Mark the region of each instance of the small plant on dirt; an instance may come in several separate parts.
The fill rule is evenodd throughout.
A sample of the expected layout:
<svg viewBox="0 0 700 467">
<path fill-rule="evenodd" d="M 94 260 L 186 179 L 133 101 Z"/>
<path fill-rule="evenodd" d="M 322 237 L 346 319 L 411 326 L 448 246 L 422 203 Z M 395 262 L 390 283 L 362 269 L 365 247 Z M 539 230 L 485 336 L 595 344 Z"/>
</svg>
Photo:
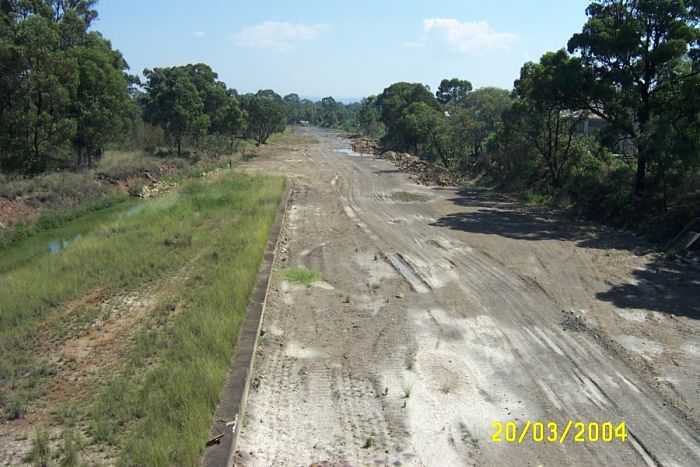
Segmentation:
<svg viewBox="0 0 700 467">
<path fill-rule="evenodd" d="M 78 434 L 72 430 L 67 430 L 62 433 L 63 442 L 61 448 L 61 464 L 68 467 L 73 467 L 78 465 L 79 461 L 79 453 L 81 446 L 81 440 Z"/>
<path fill-rule="evenodd" d="M 20 394 L 14 394 L 10 393 L 5 397 L 0 397 L 0 413 L 4 413 L 5 417 L 9 420 L 21 419 L 25 414 L 28 406 L 28 399 Z"/>
<path fill-rule="evenodd" d="M 63 404 L 59 404 L 54 407 L 51 411 L 51 413 L 59 422 L 62 425 L 70 427 L 74 427 L 77 423 L 78 415 L 76 407 L 71 405 Z"/>
<path fill-rule="evenodd" d="M 368 437 L 366 440 L 364 446 L 363 444 L 363 449 L 368 449 L 374 446 L 375 444 L 375 442 L 373 438 L 372 437 Z"/>
<path fill-rule="evenodd" d="M 291 281 L 304 284 L 308 284 L 320 281 L 321 277 L 318 273 L 310 269 L 302 267 L 291 269 L 283 270 L 282 276 Z"/>
<path fill-rule="evenodd" d="M 403 395 L 405 399 L 411 398 L 410 397 L 412 392 L 413 386 L 412 384 L 404 383 L 402 386 Z"/>
<path fill-rule="evenodd" d="M 344 303 L 349 304 L 351 301 L 350 296 L 349 294 L 345 296 Z"/>
<path fill-rule="evenodd" d="M 375 282 L 371 286 L 372 289 L 376 291 L 376 290 L 380 289 L 381 285 L 380 284 Z"/>
<path fill-rule="evenodd" d="M 37 431 L 32 441 L 32 447 L 25 461 L 34 464 L 32 465 L 43 467 L 48 466 L 51 456 L 48 432 L 42 429 Z"/>
<path fill-rule="evenodd" d="M 449 394 L 453 389 L 453 385 L 449 383 L 445 383 L 440 387 L 440 391 L 444 394 Z"/>
</svg>

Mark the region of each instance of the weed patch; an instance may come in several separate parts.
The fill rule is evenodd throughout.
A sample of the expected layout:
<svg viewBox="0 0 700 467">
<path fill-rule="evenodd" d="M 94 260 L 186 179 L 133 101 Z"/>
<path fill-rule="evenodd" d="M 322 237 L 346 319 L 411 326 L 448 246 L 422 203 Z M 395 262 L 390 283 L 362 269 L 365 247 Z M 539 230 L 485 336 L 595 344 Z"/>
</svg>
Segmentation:
<svg viewBox="0 0 700 467">
<path fill-rule="evenodd" d="M 321 276 L 316 272 L 310 269 L 301 267 L 300 268 L 288 269 L 282 272 L 283 277 L 293 282 L 304 284 L 310 284 L 321 280 Z"/>
</svg>

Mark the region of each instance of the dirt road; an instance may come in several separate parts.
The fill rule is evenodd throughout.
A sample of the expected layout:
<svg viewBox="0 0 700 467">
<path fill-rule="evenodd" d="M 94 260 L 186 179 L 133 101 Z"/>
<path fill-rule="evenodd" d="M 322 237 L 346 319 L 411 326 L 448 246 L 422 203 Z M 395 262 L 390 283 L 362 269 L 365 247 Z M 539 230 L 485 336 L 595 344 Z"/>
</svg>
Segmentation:
<svg viewBox="0 0 700 467">
<path fill-rule="evenodd" d="M 278 272 L 274 275 L 239 446 L 240 465 L 370 465 L 644 465 L 700 465 L 699 415 L 694 410 L 700 400 L 700 346 L 698 342 L 700 299 L 698 274 L 665 263 L 626 236 L 546 215 L 502 197 L 479 189 L 436 189 L 418 185 L 386 161 L 337 151 L 350 145 L 331 132 L 304 128 L 300 142 L 265 150 L 245 168 L 287 174 L 295 184 L 284 232 L 279 270 L 303 266 L 318 271 L 324 280 L 308 286 L 290 283 Z M 627 442 L 575 443 L 573 433 L 561 443 L 534 443 L 530 435 L 521 443 L 491 443 L 492 423 L 514 421 L 521 427 L 529 420 L 560 423 L 560 435 L 568 421 L 627 423 Z"/>
</svg>

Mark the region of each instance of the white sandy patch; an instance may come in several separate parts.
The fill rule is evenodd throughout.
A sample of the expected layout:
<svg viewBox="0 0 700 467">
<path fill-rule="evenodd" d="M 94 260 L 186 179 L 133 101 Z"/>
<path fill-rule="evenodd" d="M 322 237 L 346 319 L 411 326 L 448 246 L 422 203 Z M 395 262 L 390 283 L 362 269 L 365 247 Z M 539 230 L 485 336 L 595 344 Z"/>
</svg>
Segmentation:
<svg viewBox="0 0 700 467">
<path fill-rule="evenodd" d="M 623 309 L 614 307 L 615 312 L 621 317 L 626 320 L 633 322 L 640 323 L 646 322 L 648 318 L 648 314 L 645 310 L 631 309 Z"/>
<path fill-rule="evenodd" d="M 395 271 L 383 258 L 379 253 L 361 252 L 355 255 L 355 261 L 367 274 L 368 281 L 372 284 L 379 283 L 385 279 L 393 279 L 398 277 Z"/>
<path fill-rule="evenodd" d="M 516 397 L 502 387 L 496 392 L 491 392 L 494 381 L 498 379 L 495 373 L 510 371 L 515 360 L 501 330 L 501 325 L 486 315 L 470 318 L 457 318 L 445 310 L 414 310 L 408 312 L 414 324 L 416 339 L 419 347 L 416 353 L 414 366 L 410 369 L 387 369 L 383 375 L 384 384 L 389 388 L 389 397 L 394 398 L 397 404 L 405 401 L 408 413 L 407 423 L 414 449 L 425 465 L 462 465 L 471 448 L 468 444 L 457 447 L 449 440 L 454 437 L 480 439 L 490 439 L 491 422 L 503 418 L 503 405 L 510 406 Z M 406 397 L 407 389 L 411 394 Z"/>
<path fill-rule="evenodd" d="M 656 357 L 662 354 L 664 350 L 663 344 L 635 336 L 631 335 L 620 335 L 615 338 L 615 340 L 628 350 L 641 355 L 646 358 Z"/>
<path fill-rule="evenodd" d="M 683 346 L 683 352 L 696 357 L 700 357 L 700 345 L 693 343 L 688 343 Z"/>
<path fill-rule="evenodd" d="M 414 265 L 416 270 L 424 281 L 433 289 L 441 288 L 452 282 L 459 281 L 460 276 L 453 264 L 445 260 L 439 260 L 429 263 L 418 258 L 411 257 L 410 262 Z"/>
<path fill-rule="evenodd" d="M 421 214 L 416 214 L 413 216 L 413 220 L 418 222 L 431 224 L 436 222 L 437 220 L 436 218 L 432 217 L 425 216 Z"/>
<path fill-rule="evenodd" d="M 297 292 L 305 289 L 305 286 L 297 284 L 293 284 L 285 280 L 280 283 L 280 290 L 282 293 L 282 299 L 283 303 L 288 304 L 292 304 L 295 302 L 294 298 L 294 294 Z"/>
<path fill-rule="evenodd" d="M 383 310 L 387 306 L 388 300 L 384 298 L 379 297 L 374 299 L 368 295 L 364 295 L 359 298 L 359 306 L 364 309 L 371 312 L 372 316 L 375 316 Z"/>
<path fill-rule="evenodd" d="M 290 342 L 285 346 L 284 354 L 289 357 L 297 359 L 310 359 L 319 356 L 320 352 L 312 348 L 307 347 L 303 347 L 299 344 L 295 342 Z"/>
</svg>

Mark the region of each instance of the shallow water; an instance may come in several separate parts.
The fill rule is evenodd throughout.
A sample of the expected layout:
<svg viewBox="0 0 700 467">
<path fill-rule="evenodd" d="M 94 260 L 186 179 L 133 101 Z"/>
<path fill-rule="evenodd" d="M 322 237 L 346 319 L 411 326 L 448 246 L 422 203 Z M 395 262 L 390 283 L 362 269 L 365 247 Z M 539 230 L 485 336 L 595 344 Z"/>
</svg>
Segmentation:
<svg viewBox="0 0 700 467">
<path fill-rule="evenodd" d="M 134 206 L 129 209 L 128 210 L 126 213 L 126 217 L 131 217 L 143 211 L 144 207 L 145 206 L 140 205 L 138 206 Z"/>
<path fill-rule="evenodd" d="M 69 240 L 64 239 L 51 241 L 47 244 L 50 255 L 55 255 L 62 250 L 66 249 L 73 243 L 81 239 L 82 239 L 82 235 L 77 235 Z"/>
<path fill-rule="evenodd" d="M 342 148 L 338 149 L 335 149 L 334 152 L 336 152 L 348 155 L 354 156 L 358 156 L 360 155 L 356 153 L 350 148 Z"/>
</svg>

